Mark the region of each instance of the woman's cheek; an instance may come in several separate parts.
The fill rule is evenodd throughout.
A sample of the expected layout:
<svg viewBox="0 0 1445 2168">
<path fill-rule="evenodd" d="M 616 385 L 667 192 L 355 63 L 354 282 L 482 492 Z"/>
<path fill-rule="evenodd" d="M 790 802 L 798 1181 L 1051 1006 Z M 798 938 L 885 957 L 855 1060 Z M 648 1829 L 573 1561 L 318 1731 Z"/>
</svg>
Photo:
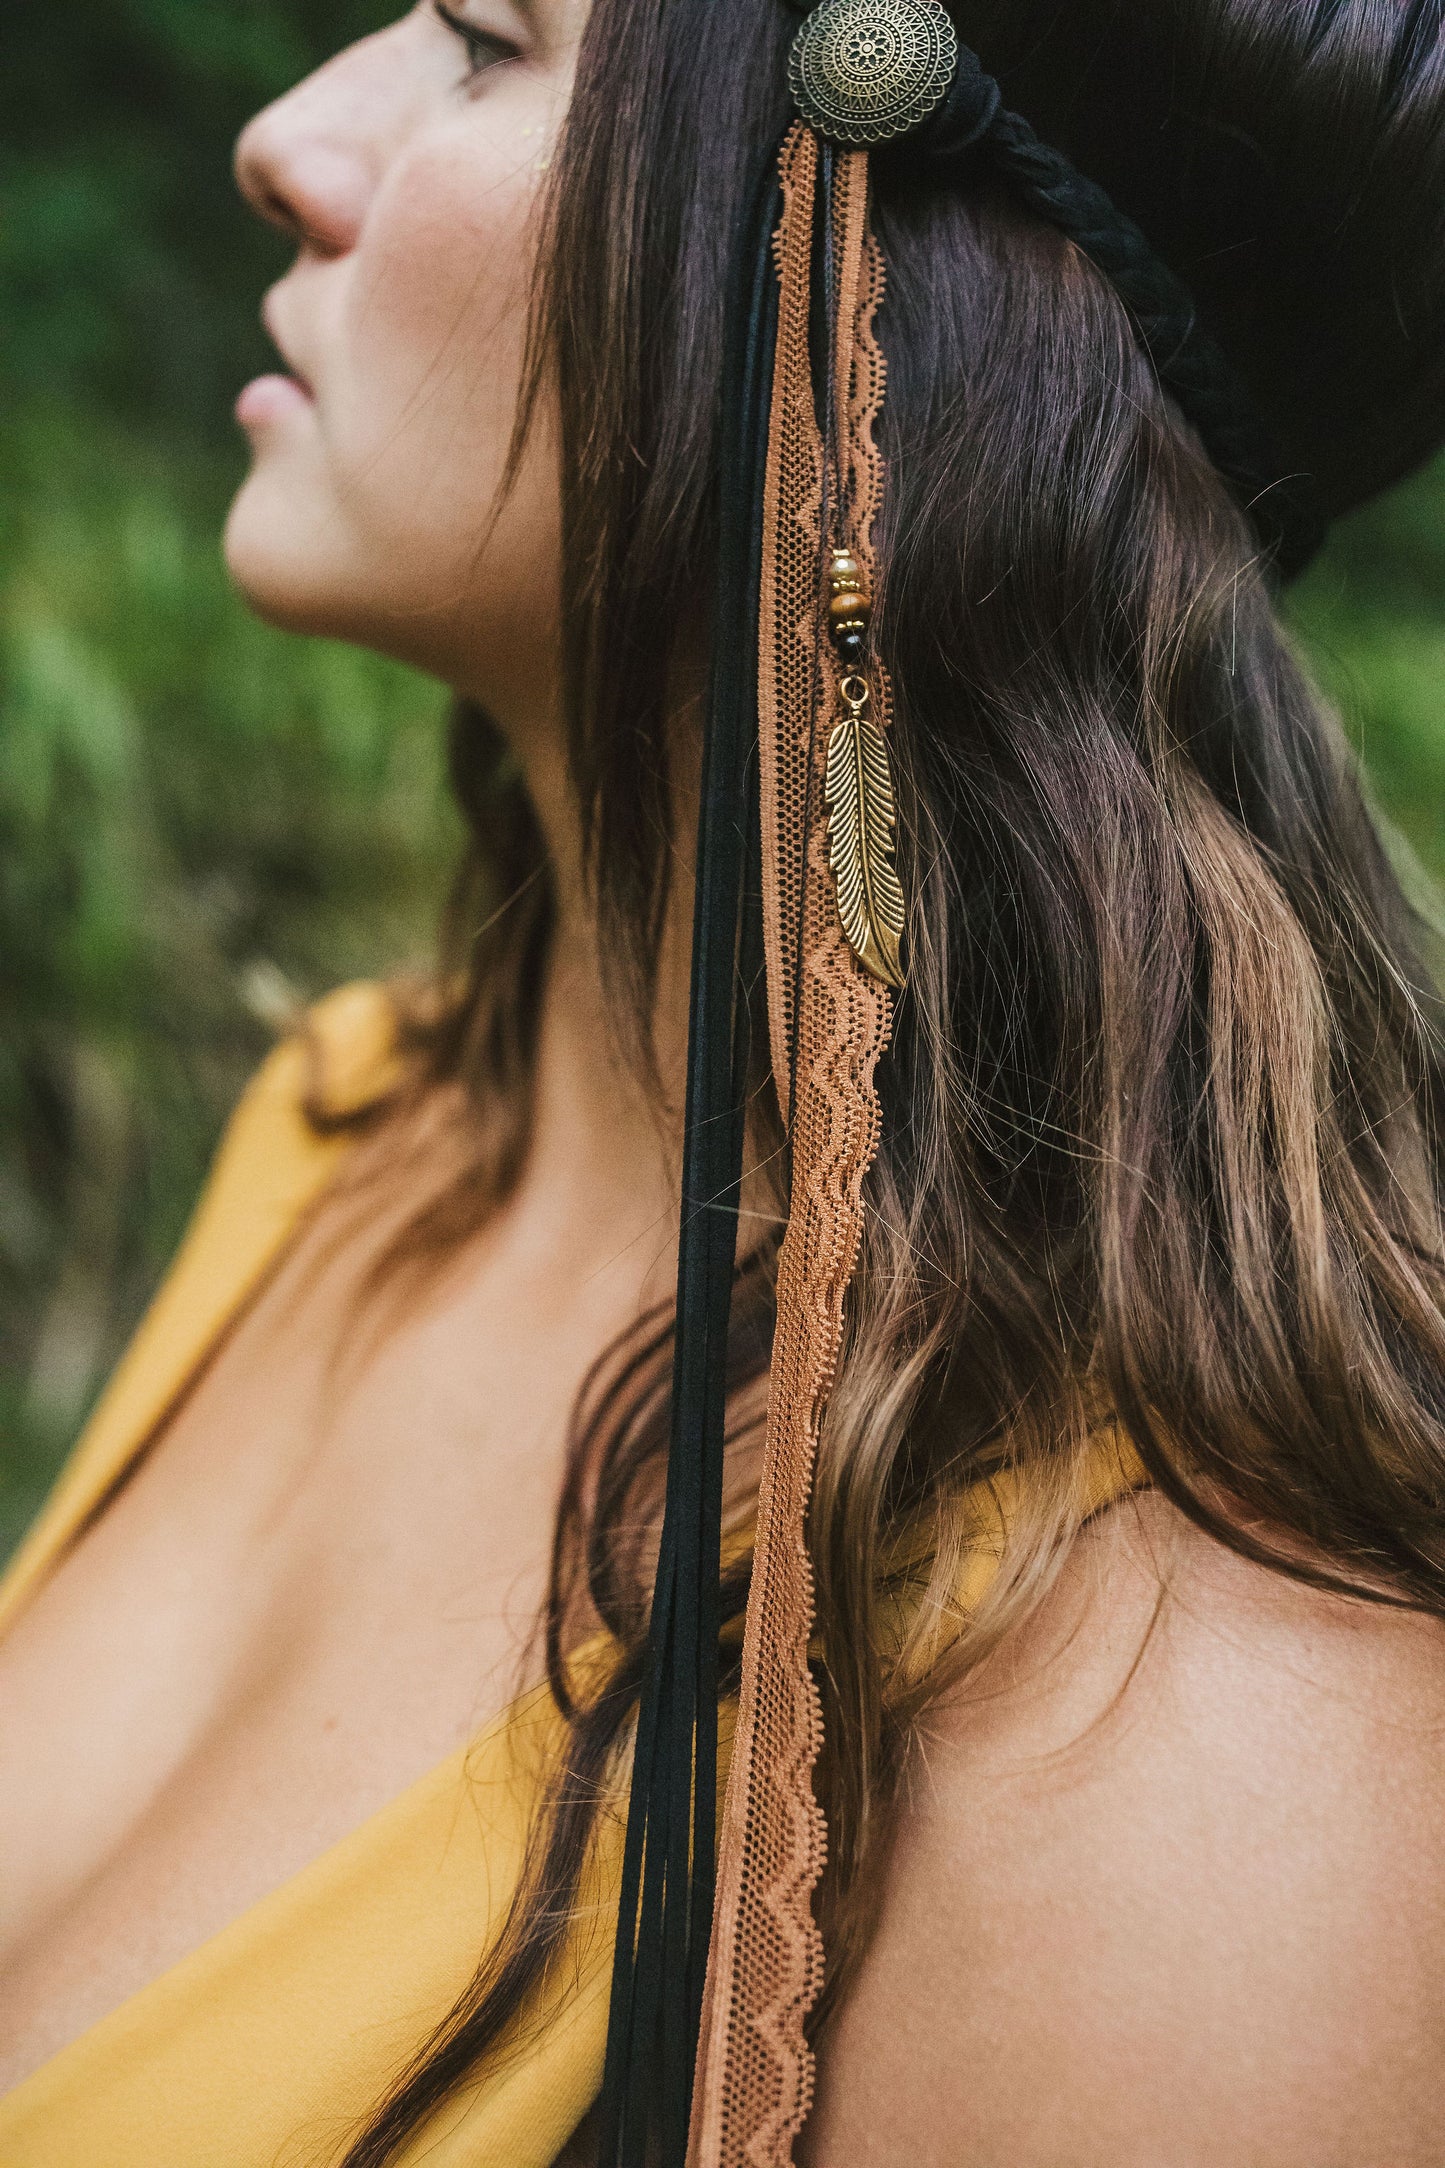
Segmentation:
<svg viewBox="0 0 1445 2168">
<path fill-rule="evenodd" d="M 536 165 L 480 148 L 464 129 L 450 128 L 411 154 L 390 177 L 373 210 L 349 283 L 349 309 L 342 338 L 347 402 L 331 440 L 339 463 L 353 472 L 337 477 L 358 514 L 377 524 L 379 546 L 405 535 L 427 555 L 472 565 L 508 460 L 524 361 L 537 188 Z"/>
<path fill-rule="evenodd" d="M 314 370 L 316 405 L 305 426 L 269 431 L 232 516 L 229 547 L 233 572 L 259 609 L 294 628 L 352 638 L 402 656 L 483 697 L 505 695 L 485 679 L 505 662 L 535 657 L 556 632 L 560 516 L 555 442 L 544 422 L 507 494 L 502 496 L 524 363 L 539 198 L 548 132 L 520 101 L 511 109 L 489 95 L 421 134 L 394 162 L 373 200 L 356 247 L 347 258 L 305 269 L 305 360 Z"/>
</svg>

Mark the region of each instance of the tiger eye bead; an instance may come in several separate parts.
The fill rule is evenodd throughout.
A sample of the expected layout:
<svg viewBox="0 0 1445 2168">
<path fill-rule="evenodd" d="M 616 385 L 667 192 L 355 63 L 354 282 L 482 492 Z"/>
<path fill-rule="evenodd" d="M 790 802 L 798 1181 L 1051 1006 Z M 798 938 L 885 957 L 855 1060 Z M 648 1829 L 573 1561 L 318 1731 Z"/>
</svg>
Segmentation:
<svg viewBox="0 0 1445 2168">
<path fill-rule="evenodd" d="M 829 624 L 835 633 L 847 627 L 866 628 L 870 612 L 866 596 L 855 588 L 834 593 L 829 600 L 828 609 Z"/>
</svg>

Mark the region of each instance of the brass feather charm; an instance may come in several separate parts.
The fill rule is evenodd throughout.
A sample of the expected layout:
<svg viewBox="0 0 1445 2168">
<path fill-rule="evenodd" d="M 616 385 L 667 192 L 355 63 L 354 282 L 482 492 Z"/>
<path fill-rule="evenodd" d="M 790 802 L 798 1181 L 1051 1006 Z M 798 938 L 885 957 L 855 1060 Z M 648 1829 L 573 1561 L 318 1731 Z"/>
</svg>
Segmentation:
<svg viewBox="0 0 1445 2168">
<path fill-rule="evenodd" d="M 850 674 L 841 688 L 849 713 L 835 726 L 828 749 L 825 792 L 829 815 L 829 853 L 842 929 L 860 963 L 879 980 L 896 990 L 904 984 L 900 953 L 905 921 L 905 900 L 893 861 L 898 806 L 885 736 L 868 712 L 869 695 L 866 680 Z"/>
</svg>

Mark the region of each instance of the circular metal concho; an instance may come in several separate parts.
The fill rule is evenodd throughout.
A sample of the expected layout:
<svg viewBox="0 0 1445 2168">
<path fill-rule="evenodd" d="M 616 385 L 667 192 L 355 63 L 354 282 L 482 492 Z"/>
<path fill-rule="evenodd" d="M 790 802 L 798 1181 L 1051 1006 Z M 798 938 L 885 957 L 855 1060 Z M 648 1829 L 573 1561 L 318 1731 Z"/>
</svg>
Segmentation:
<svg viewBox="0 0 1445 2168">
<path fill-rule="evenodd" d="M 820 135 L 833 142 L 865 147 L 884 143 L 917 127 L 942 101 L 955 73 L 959 47 L 952 20 L 937 0 L 822 0 L 801 26 L 790 51 L 789 84 L 798 112 Z"/>
</svg>

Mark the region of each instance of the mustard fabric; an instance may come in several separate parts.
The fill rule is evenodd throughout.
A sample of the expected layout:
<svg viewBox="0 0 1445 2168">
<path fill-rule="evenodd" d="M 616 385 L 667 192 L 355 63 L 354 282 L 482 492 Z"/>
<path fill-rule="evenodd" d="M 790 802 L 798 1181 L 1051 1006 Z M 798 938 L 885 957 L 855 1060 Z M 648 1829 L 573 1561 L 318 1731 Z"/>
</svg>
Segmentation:
<svg viewBox="0 0 1445 2168">
<path fill-rule="evenodd" d="M 66 2048 L 0 2102 L 0 2168 L 318 2168 L 334 2159 L 401 2069 L 450 2009 L 500 1925 L 519 1870 L 530 1803 L 559 1731 L 546 1690 L 525 1696 L 466 1748 Z M 0 1632 L 105 1502 L 277 1261 L 349 1149 L 346 1138 L 317 1133 L 303 1110 L 317 1091 L 331 1110 L 363 1105 L 383 1083 L 395 1058 L 390 1004 L 378 987 L 345 988 L 312 1011 L 309 1031 L 280 1047 L 243 1097 L 177 1260 L 32 1533 L 0 1585 Z M 620 1817 L 605 1817 L 570 1963 L 516 2046 L 446 2105 L 403 2155 L 411 2168 L 549 2168 L 594 2099 L 601 2082 L 621 1834 Z M 978 1543 L 959 1589 L 963 1602 L 976 1600 L 996 1565 L 1002 1530 Z M 1101 1457 L 1093 1498 L 1102 1505 L 1140 1479 L 1113 1447 Z"/>
</svg>

